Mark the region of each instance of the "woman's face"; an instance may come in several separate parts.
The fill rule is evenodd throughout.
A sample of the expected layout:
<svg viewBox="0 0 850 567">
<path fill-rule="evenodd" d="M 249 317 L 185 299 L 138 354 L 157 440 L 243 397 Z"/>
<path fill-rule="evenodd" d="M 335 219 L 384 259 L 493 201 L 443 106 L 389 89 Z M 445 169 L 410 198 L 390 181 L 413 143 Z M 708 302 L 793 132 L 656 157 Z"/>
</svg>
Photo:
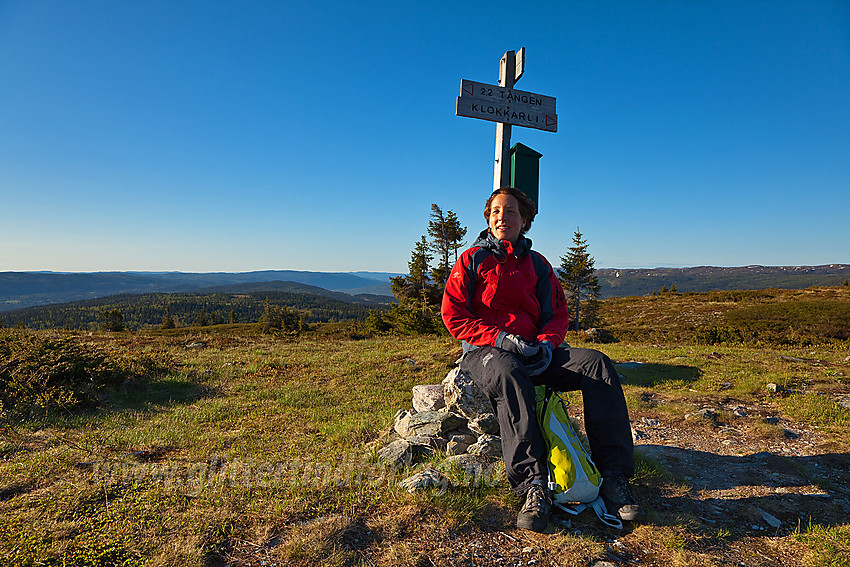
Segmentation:
<svg viewBox="0 0 850 567">
<path fill-rule="evenodd" d="M 525 224 L 525 220 L 521 217 L 520 212 L 519 204 L 516 198 L 511 195 L 502 194 L 498 194 L 491 203 L 488 223 L 489 229 L 492 235 L 501 240 L 507 240 L 515 244 Z"/>
</svg>

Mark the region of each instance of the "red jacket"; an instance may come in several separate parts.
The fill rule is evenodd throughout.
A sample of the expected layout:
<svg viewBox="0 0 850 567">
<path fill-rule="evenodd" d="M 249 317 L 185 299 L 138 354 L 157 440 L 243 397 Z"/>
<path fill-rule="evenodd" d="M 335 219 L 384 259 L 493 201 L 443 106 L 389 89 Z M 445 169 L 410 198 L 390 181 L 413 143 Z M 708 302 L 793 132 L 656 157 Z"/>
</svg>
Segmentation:
<svg viewBox="0 0 850 567">
<path fill-rule="evenodd" d="M 542 255 L 530 249 L 531 241 L 521 237 L 514 247 L 509 241 L 500 241 L 484 230 L 472 247 L 463 253 L 450 274 L 443 297 L 441 310 L 443 321 L 453 337 L 474 346 L 492 345 L 500 331 L 516 334 L 529 341 L 548 341 L 556 347 L 563 342 L 569 323 L 569 317 L 563 290 L 550 264 Z"/>
</svg>

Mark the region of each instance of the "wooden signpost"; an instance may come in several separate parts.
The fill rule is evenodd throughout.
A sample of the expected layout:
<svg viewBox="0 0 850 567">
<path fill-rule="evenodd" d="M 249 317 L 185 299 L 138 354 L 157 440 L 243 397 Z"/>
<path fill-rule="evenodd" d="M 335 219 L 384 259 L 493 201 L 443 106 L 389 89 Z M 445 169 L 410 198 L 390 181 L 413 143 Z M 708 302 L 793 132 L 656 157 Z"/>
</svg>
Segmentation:
<svg viewBox="0 0 850 567">
<path fill-rule="evenodd" d="M 557 116 L 555 108 L 555 98 L 487 84 L 474 82 L 463 79 L 461 86 L 461 96 L 457 97 L 456 115 L 476 118 L 534 128 L 552 132 L 557 132 Z"/>
<path fill-rule="evenodd" d="M 510 184 L 511 129 L 513 125 L 534 128 L 551 132 L 557 132 L 556 98 L 518 90 L 512 87 L 525 71 L 525 47 L 516 52 L 507 51 L 500 62 L 499 85 L 491 85 L 462 79 L 461 92 L 456 104 L 456 115 L 487 120 L 496 122 L 496 138 L 494 180 L 494 190 Z"/>
</svg>

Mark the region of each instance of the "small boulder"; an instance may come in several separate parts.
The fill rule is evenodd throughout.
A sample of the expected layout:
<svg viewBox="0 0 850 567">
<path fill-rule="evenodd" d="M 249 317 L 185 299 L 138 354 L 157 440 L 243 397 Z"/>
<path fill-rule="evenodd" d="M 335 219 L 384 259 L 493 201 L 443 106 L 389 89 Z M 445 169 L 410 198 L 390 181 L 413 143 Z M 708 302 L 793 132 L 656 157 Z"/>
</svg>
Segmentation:
<svg viewBox="0 0 850 567">
<path fill-rule="evenodd" d="M 471 445 L 461 441 L 457 441 L 453 439 L 447 443 L 446 453 L 448 456 L 452 456 L 461 455 L 467 452 L 467 450 Z"/>
<path fill-rule="evenodd" d="M 782 522 L 774 516 L 758 507 L 757 509 L 758 512 L 762 517 L 770 526 L 774 528 L 778 528 L 781 526 Z"/>
<path fill-rule="evenodd" d="M 472 445 L 467 449 L 467 453 L 474 455 L 491 458 L 502 457 L 502 446 L 501 437 L 485 434 L 480 436 L 476 443 Z"/>
<path fill-rule="evenodd" d="M 437 451 L 445 451 L 447 446 L 447 442 L 444 438 L 436 436 L 419 435 L 405 439 L 412 444 L 417 455 L 430 455 Z"/>
<path fill-rule="evenodd" d="M 378 457 L 381 462 L 391 467 L 398 469 L 404 469 L 409 468 L 412 463 L 415 451 L 414 446 L 403 438 L 390 443 L 378 451 Z"/>
<path fill-rule="evenodd" d="M 413 395 L 412 400 L 413 407 L 416 412 L 436 411 L 446 407 L 444 395 L 444 390 L 442 384 L 436 385 L 417 385 L 412 388 Z"/>
<path fill-rule="evenodd" d="M 468 448 L 472 445 L 477 442 L 477 437 L 467 433 L 456 433 L 452 435 L 451 434 L 446 450 L 447 455 L 452 456 L 460 455 L 466 453 Z"/>
<path fill-rule="evenodd" d="M 708 408 L 704 408 L 692 413 L 685 414 L 684 419 L 686 420 L 701 419 L 710 420 L 714 420 L 716 415 L 715 412 Z"/>
<path fill-rule="evenodd" d="M 499 435 L 499 425 L 495 415 L 492 413 L 483 413 L 474 418 L 469 420 L 468 428 L 479 435 L 487 434 L 492 435 Z"/>
<path fill-rule="evenodd" d="M 473 382 L 472 378 L 464 374 L 457 367 L 450 371 L 442 382 L 445 402 L 448 411 L 461 415 L 468 419 L 473 419 L 482 414 L 494 412 L 489 400 L 482 390 Z"/>
<path fill-rule="evenodd" d="M 468 446 L 473 444 L 477 442 L 479 436 L 466 432 L 455 432 L 449 435 L 449 440 L 461 443 L 464 443 Z"/>
<path fill-rule="evenodd" d="M 409 493 L 435 488 L 442 492 L 451 488 L 451 482 L 438 471 L 438 470 L 431 468 L 423 470 L 404 480 L 397 484 L 401 487 L 407 489 Z"/>
<path fill-rule="evenodd" d="M 466 426 L 466 419 L 454 414 L 448 412 L 444 412 L 426 411 L 428 412 L 412 413 L 407 412 L 403 415 L 395 422 L 394 429 L 402 438 L 407 438 L 419 436 L 427 436 L 432 437 L 443 436 L 450 431 Z"/>
</svg>

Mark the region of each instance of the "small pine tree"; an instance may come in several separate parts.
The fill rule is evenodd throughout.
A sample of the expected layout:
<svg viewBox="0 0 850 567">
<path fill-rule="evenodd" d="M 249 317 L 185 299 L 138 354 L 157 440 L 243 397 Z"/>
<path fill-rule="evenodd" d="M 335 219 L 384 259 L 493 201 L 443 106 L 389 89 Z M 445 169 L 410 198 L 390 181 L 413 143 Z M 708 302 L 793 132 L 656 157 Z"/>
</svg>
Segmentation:
<svg viewBox="0 0 850 567">
<path fill-rule="evenodd" d="M 386 334 L 393 330 L 393 323 L 390 316 L 389 318 L 386 312 L 372 309 L 369 313 L 365 321 L 365 327 L 368 332 L 376 334 Z"/>
<path fill-rule="evenodd" d="M 262 333 L 266 334 L 269 333 L 275 322 L 274 317 L 273 311 L 268 297 L 265 298 L 264 305 L 264 312 L 261 318 Z"/>
<path fill-rule="evenodd" d="M 110 310 L 106 310 L 102 311 L 100 328 L 102 331 L 113 332 L 119 332 L 124 330 L 123 313 L 118 309 L 114 309 Z"/>
<path fill-rule="evenodd" d="M 237 318 L 236 313 L 234 308 L 231 308 L 229 315 L 229 324 L 233 324 L 237 323 Z"/>
<path fill-rule="evenodd" d="M 264 305 L 264 313 L 260 320 L 262 331 L 267 334 L 278 331 L 287 332 L 294 334 L 298 334 L 305 329 L 305 325 L 300 314 L 286 306 L 279 307 L 271 305 L 270 301 L 267 296 Z"/>
<path fill-rule="evenodd" d="M 417 288 L 422 295 L 423 303 L 427 304 L 427 287 L 431 283 L 429 275 L 429 266 L 433 256 L 428 253 L 429 245 L 424 234 L 416 244 L 408 264 L 409 268 L 409 275 L 411 284 Z"/>
<path fill-rule="evenodd" d="M 438 286 L 444 288 L 451 270 L 450 257 L 453 251 L 455 263 L 457 260 L 459 248 L 464 245 L 463 240 L 467 231 L 460 223 L 455 213 L 450 210 L 444 212 L 437 204 L 432 204 L 432 213 L 428 228 L 428 235 L 431 239 L 430 248 L 436 255 L 438 263 L 431 273 L 431 277 Z"/>
<path fill-rule="evenodd" d="M 595 274 L 594 259 L 588 254 L 588 245 L 577 226 L 573 239 L 573 245 L 561 259 L 560 269 L 556 273 L 564 289 L 568 304 L 573 312 L 573 329 L 578 330 L 598 324 L 598 299 L 600 291 L 600 285 Z M 582 301 L 585 306 L 581 310 Z"/>
<path fill-rule="evenodd" d="M 437 265 L 432 271 L 432 278 L 439 285 L 444 286 L 447 280 L 450 269 L 449 264 L 449 259 L 451 248 L 445 214 L 437 204 L 432 203 L 431 207 L 432 211 L 428 227 L 428 234 L 431 239 L 430 249 L 436 253 L 438 261 Z"/>
<path fill-rule="evenodd" d="M 393 322 L 394 326 L 406 334 L 424 334 L 433 333 L 437 327 L 436 320 L 439 316 L 435 308 L 440 305 L 442 288 L 431 280 L 429 264 L 432 258 L 426 237 L 422 236 L 415 246 L 408 264 L 409 272 L 408 276 L 401 276 L 390 278 L 391 290 L 398 302 L 385 317 Z M 380 326 L 376 319 L 376 325 Z"/>
<path fill-rule="evenodd" d="M 176 327 L 175 322 L 170 309 L 170 304 L 167 304 L 165 310 L 162 320 L 161 329 L 172 329 Z"/>
<path fill-rule="evenodd" d="M 463 240 L 467 233 L 467 228 L 462 226 L 457 216 L 451 209 L 446 212 L 446 220 L 447 234 L 450 246 L 454 254 L 454 262 L 456 263 L 458 259 L 458 251 L 465 246 L 465 242 Z"/>
<path fill-rule="evenodd" d="M 208 326 L 210 323 L 207 313 L 205 308 L 202 308 L 196 320 L 196 324 L 199 326 Z"/>
</svg>

